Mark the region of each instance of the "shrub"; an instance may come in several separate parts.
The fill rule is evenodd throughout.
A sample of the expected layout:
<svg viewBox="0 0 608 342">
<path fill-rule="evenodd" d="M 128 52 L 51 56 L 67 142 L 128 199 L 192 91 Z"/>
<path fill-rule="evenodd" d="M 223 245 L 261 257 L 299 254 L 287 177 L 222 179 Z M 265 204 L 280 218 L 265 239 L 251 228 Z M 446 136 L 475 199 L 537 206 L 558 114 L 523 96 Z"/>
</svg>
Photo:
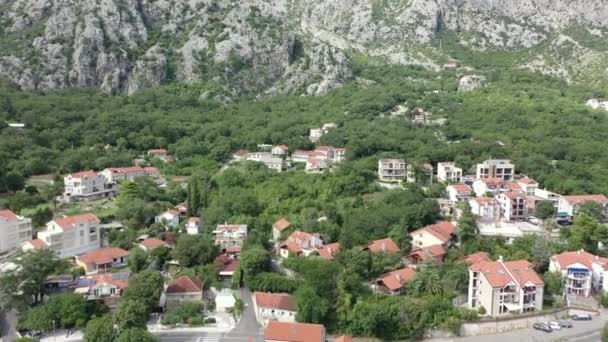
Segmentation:
<svg viewBox="0 0 608 342">
<path fill-rule="evenodd" d="M 480 306 L 477 312 L 478 312 L 479 315 L 484 315 L 486 314 L 486 310 L 485 307 L 481 306 Z"/>
</svg>

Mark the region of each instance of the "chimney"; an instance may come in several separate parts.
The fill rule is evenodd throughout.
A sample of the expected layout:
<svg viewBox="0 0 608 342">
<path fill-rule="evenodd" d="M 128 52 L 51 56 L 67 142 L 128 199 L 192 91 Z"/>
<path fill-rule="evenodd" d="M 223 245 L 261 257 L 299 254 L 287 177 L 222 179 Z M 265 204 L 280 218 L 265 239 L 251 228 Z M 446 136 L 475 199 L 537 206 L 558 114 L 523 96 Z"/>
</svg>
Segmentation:
<svg viewBox="0 0 608 342">
<path fill-rule="evenodd" d="M 397 273 L 396 272 L 395 277 L 399 282 L 401 282 L 401 277 L 399 273 Z"/>
<path fill-rule="evenodd" d="M 333 255 L 333 252 L 331 247 L 328 247 L 328 249 L 329 255 Z"/>
<path fill-rule="evenodd" d="M 381 247 L 382 251 L 386 251 L 386 244 L 387 243 L 383 242 Z"/>
<path fill-rule="evenodd" d="M 503 263 L 503 257 L 504 256 L 500 255 L 497 261 L 500 263 Z"/>
</svg>

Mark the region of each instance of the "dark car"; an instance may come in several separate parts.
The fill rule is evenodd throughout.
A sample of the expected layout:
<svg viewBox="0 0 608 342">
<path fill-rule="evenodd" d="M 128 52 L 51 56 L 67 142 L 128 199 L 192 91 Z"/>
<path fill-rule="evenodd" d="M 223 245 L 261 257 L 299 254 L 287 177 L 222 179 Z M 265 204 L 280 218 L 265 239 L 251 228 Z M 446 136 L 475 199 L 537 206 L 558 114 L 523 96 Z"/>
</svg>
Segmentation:
<svg viewBox="0 0 608 342">
<path fill-rule="evenodd" d="M 572 319 L 576 321 L 581 321 L 592 320 L 592 316 L 589 314 L 576 314 L 572 316 Z"/>
<path fill-rule="evenodd" d="M 534 329 L 537 330 L 543 331 L 549 333 L 553 331 L 549 325 L 545 323 L 535 323 L 533 326 Z"/>
</svg>

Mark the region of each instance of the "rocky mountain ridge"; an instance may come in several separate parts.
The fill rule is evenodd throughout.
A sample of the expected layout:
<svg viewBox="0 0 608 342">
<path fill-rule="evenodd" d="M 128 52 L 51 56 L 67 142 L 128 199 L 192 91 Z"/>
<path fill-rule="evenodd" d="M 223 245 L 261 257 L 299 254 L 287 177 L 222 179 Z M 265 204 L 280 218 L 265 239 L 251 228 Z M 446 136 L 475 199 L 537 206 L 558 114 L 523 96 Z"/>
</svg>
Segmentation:
<svg viewBox="0 0 608 342">
<path fill-rule="evenodd" d="M 380 58 L 390 63 L 417 64 L 438 69 L 436 58 L 444 53 L 434 48 L 421 50 L 444 32 L 455 32 L 461 44 L 477 50 L 496 49 L 515 51 L 543 46 L 543 53 L 535 54 L 520 64 L 525 67 L 571 79 L 588 67 L 605 72 L 600 77 L 608 80 L 608 65 L 601 64 L 607 59 L 608 49 L 586 46 L 567 34 L 567 28 L 574 26 L 581 28 L 586 41 L 606 41 L 608 36 L 608 8 L 603 0 L 313 0 L 306 1 L 280 0 L 0 0 L 0 75 L 27 89 L 60 89 L 70 87 L 94 87 L 110 93 L 133 93 L 168 81 L 209 82 L 230 95 L 284 93 L 318 95 L 340 86 L 354 76 L 347 52 L 355 51 Z M 582 60 L 569 63 L 560 53 L 573 54 Z"/>
</svg>

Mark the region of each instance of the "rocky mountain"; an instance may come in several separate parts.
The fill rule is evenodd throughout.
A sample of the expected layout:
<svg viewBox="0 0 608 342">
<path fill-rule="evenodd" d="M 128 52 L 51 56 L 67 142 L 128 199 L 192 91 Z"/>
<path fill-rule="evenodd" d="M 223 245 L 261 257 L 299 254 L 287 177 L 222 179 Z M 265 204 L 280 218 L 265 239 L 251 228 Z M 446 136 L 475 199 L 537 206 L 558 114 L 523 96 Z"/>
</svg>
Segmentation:
<svg viewBox="0 0 608 342">
<path fill-rule="evenodd" d="M 440 58 L 451 57 L 431 43 L 446 32 L 454 33 L 463 49 L 525 51 L 518 62 L 523 67 L 558 75 L 570 80 L 590 74 L 603 80 L 608 79 L 608 9 L 604 0 L 228 0 L 0 0 L 0 76 L 11 80 L 28 89 L 57 89 L 71 87 L 96 87 L 111 93 L 133 93 L 168 81 L 201 82 L 216 86 L 229 95 L 287 93 L 317 95 L 340 86 L 354 76 L 349 54 L 355 51 L 391 63 L 420 64 L 430 68 L 438 68 Z"/>
</svg>

